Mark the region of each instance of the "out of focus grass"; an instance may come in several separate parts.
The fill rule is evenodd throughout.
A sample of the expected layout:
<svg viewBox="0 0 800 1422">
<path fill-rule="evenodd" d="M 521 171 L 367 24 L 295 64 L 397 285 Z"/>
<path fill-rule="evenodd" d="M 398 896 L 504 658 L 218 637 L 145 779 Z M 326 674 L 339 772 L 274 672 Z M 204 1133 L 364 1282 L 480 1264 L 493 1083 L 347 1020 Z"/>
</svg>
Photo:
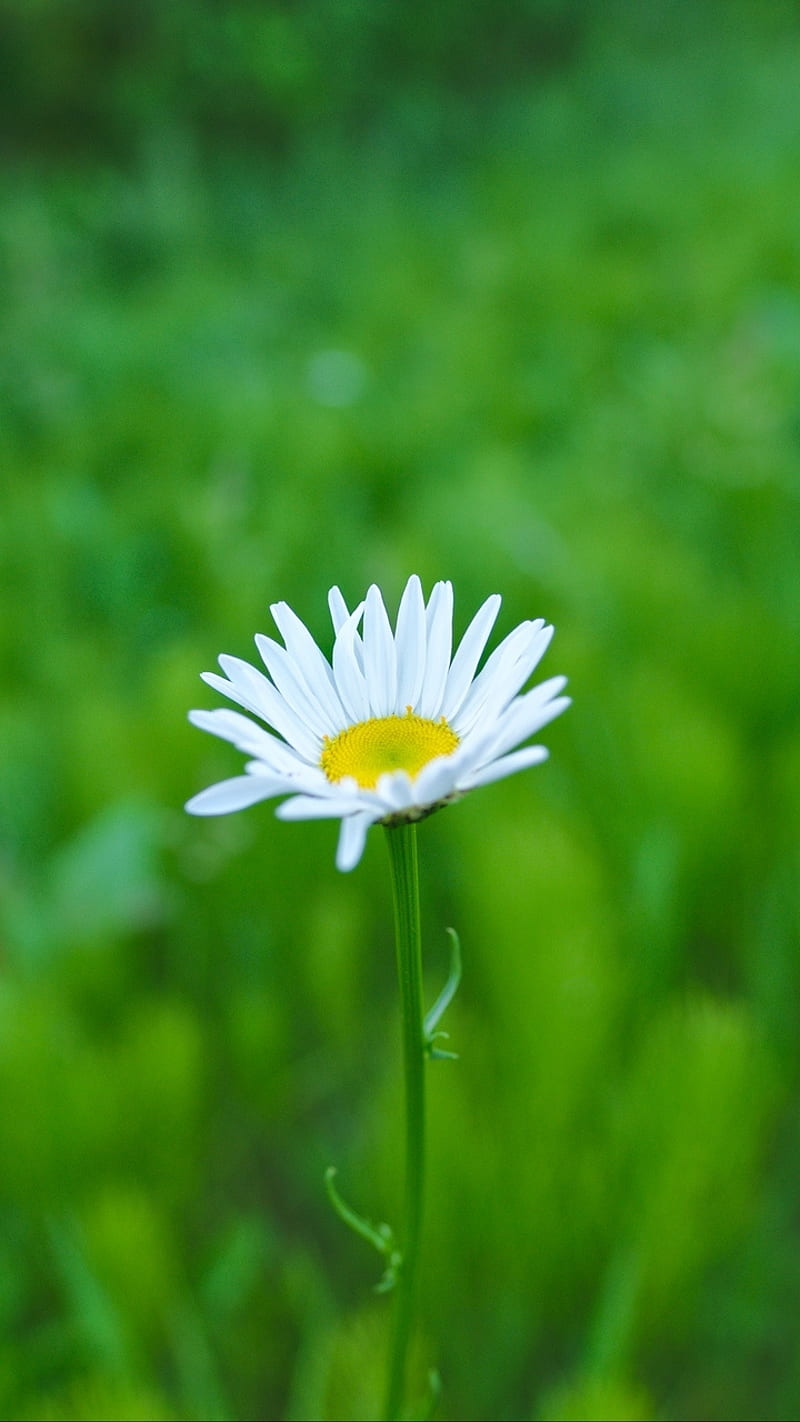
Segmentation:
<svg viewBox="0 0 800 1422">
<path fill-rule="evenodd" d="M 446 1418 L 796 1418 L 798 1409 L 798 918 L 800 535 L 800 22 L 792 5 L 521 6 L 493 67 L 491 7 L 479 4 L 465 38 L 413 10 L 383 36 L 368 6 L 229 7 L 186 6 L 187 30 L 132 30 L 110 49 L 102 5 L 7 7 L 19 93 L 0 182 L 3 665 L 0 1019 L 0 1414 L 24 1419 L 374 1416 L 385 1347 L 385 1303 L 370 1295 L 376 1264 L 329 1214 L 321 1176 L 335 1161 L 346 1196 L 377 1219 L 397 1215 L 399 1158 L 396 1020 L 387 872 L 378 832 L 353 876 L 335 874 L 331 825 L 281 826 L 264 807 L 212 823 L 185 818 L 183 799 L 238 766 L 236 753 L 187 727 L 186 708 L 214 703 L 196 677 L 223 650 L 249 656 L 271 601 L 286 598 L 325 642 L 324 592 L 337 581 L 353 599 L 375 578 L 394 602 L 409 571 L 455 580 L 459 629 L 489 591 L 504 592 L 501 630 L 544 614 L 558 626 L 546 673 L 568 672 L 576 705 L 548 734 L 549 765 L 476 795 L 421 827 L 430 994 L 446 972 L 445 924 L 461 929 L 466 980 L 448 1021 L 461 1060 L 432 1069 L 431 1173 L 419 1370 L 441 1366 Z M 98 88 L 80 84 L 96 29 Z"/>
</svg>

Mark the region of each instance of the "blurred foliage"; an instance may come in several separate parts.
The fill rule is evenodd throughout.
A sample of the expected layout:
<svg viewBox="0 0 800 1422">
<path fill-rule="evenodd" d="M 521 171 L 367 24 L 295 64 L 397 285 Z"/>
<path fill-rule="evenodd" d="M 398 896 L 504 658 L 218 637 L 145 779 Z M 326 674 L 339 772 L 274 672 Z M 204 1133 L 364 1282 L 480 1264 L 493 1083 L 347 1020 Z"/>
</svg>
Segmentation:
<svg viewBox="0 0 800 1422">
<path fill-rule="evenodd" d="M 189 821 L 182 801 L 238 764 L 236 753 L 187 727 L 187 707 L 214 701 L 196 677 L 222 650 L 248 656 L 273 600 L 287 599 L 326 643 L 325 591 L 336 581 L 352 599 L 376 578 L 393 604 L 409 572 L 455 580 L 459 630 L 489 591 L 504 592 L 501 631 L 541 613 L 559 629 L 545 671 L 569 673 L 576 705 L 548 734 L 549 765 L 473 797 L 421 827 L 430 997 L 446 974 L 446 923 L 461 930 L 466 980 L 448 1021 L 460 1062 L 431 1069 L 431 1176 L 418 1376 L 440 1365 L 445 1418 L 795 1418 L 800 1405 L 795 1319 L 800 1277 L 796 1190 L 800 1159 L 798 1000 L 800 549 L 800 12 L 794 3 L 417 3 L 7 0 L 0 13 L 0 275 L 2 744 L 0 818 L 0 1415 L 17 1418 L 372 1417 L 382 1375 L 387 1305 L 369 1293 L 376 1265 L 328 1211 L 322 1172 L 336 1162 L 346 1197 L 375 1219 L 397 1217 L 400 1107 L 388 874 L 378 831 L 353 876 L 335 874 L 331 825 L 279 825 L 264 807 L 214 822 Z"/>
</svg>

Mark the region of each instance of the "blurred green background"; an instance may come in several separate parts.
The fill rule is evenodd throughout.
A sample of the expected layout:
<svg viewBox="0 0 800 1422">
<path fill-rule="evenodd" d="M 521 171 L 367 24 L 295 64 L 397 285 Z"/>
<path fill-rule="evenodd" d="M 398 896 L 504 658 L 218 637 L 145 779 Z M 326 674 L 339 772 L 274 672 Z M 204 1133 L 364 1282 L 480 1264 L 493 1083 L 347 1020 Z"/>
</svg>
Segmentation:
<svg viewBox="0 0 800 1422">
<path fill-rule="evenodd" d="M 476 794 L 420 827 L 429 998 L 446 974 L 446 924 L 460 928 L 466 980 L 447 1021 L 460 1062 L 431 1067 L 431 1172 L 418 1374 L 441 1367 L 444 1419 L 796 1418 L 800 1407 L 800 1179 L 798 894 L 800 591 L 800 7 L 770 2 L 267 0 L 5 0 L 0 13 L 0 285 L 2 673 L 0 1028 L 0 1415 L 17 1418 L 370 1418 L 381 1390 L 387 1319 L 376 1258 L 331 1215 L 321 1177 L 333 1161 L 345 1196 L 374 1219 L 397 1219 L 400 1157 L 397 1019 L 387 858 L 378 830 L 352 876 L 335 872 L 333 824 L 280 825 L 266 806 L 211 822 L 184 815 L 187 796 L 240 768 L 239 754 L 186 724 L 188 707 L 221 704 L 197 679 L 222 650 L 252 658 L 272 601 L 287 599 L 329 647 L 325 592 L 337 581 L 351 600 L 377 579 L 393 609 L 408 573 L 454 579 L 458 631 L 489 591 L 504 593 L 499 633 L 541 614 L 558 628 L 542 674 L 568 673 L 575 706 L 547 732 L 548 765 Z"/>
</svg>

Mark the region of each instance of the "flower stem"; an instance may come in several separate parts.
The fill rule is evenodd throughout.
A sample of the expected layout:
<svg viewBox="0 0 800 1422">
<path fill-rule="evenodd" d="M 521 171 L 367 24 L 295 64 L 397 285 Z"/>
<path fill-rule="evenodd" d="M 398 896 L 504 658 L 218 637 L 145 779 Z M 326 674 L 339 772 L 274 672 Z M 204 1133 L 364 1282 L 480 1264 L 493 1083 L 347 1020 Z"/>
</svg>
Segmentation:
<svg viewBox="0 0 800 1422">
<path fill-rule="evenodd" d="M 423 1204 L 425 1129 L 425 1042 L 422 999 L 422 967 L 416 832 L 414 822 L 390 827 L 387 831 L 392 873 L 398 975 L 401 1001 L 405 1088 L 406 1142 L 404 1219 L 401 1241 L 402 1261 L 397 1282 L 387 1388 L 385 1416 L 388 1422 L 395 1422 L 401 1415 L 405 1393 L 406 1367 L 415 1311 L 419 1252 Z"/>
</svg>

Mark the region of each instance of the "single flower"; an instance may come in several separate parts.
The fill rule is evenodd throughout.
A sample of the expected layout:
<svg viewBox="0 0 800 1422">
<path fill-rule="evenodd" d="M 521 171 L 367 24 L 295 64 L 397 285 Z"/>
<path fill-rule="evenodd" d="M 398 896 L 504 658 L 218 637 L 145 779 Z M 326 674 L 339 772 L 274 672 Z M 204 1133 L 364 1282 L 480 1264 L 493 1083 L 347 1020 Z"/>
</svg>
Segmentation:
<svg viewBox="0 0 800 1422">
<path fill-rule="evenodd" d="M 215 784 L 192 798 L 185 808 L 193 814 L 214 815 L 234 811 L 278 795 L 291 795 L 275 811 L 283 819 L 341 818 L 342 823 L 336 860 L 339 870 L 351 870 L 360 860 L 369 826 L 416 820 L 473 789 L 543 761 L 549 752 L 539 744 L 513 750 L 571 704 L 561 693 L 567 680 L 559 675 L 519 695 L 547 647 L 554 629 L 540 619 L 519 624 L 476 671 L 502 601 L 492 594 L 478 610 L 452 656 L 453 591 L 450 582 L 437 582 L 426 607 L 419 577 L 408 578 L 393 633 L 379 589 L 373 585 L 352 613 L 338 588 L 330 589 L 329 604 L 335 637 L 330 664 L 306 627 L 285 602 L 270 607 L 284 645 L 259 633 L 255 639 L 268 676 L 240 658 L 224 655 L 218 659 L 225 676 L 205 672 L 202 679 L 271 728 L 229 709 L 191 711 L 189 718 L 195 725 L 225 739 L 250 756 L 243 775 Z"/>
</svg>

